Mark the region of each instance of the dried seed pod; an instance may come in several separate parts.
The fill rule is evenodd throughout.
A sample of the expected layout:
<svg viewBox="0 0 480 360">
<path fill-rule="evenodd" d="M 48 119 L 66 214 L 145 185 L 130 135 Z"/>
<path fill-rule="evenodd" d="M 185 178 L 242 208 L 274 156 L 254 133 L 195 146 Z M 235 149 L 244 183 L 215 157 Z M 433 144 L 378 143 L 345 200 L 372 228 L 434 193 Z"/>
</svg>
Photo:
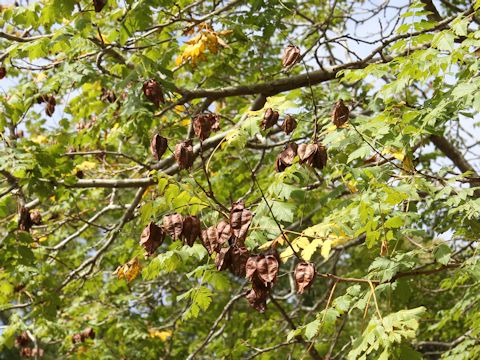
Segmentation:
<svg viewBox="0 0 480 360">
<path fill-rule="evenodd" d="M 82 337 L 80 333 L 77 333 L 72 335 L 72 342 L 73 344 L 77 344 L 82 342 Z"/>
<path fill-rule="evenodd" d="M 266 302 L 268 298 L 270 293 L 270 289 L 265 287 L 259 286 L 252 284 L 252 289 L 246 294 L 246 298 L 250 305 L 254 308 L 261 313 L 265 312 L 266 308 Z"/>
<path fill-rule="evenodd" d="M 99 12 L 103 9 L 106 4 L 108 0 L 93 0 L 93 4 L 94 6 L 95 12 Z"/>
<path fill-rule="evenodd" d="M 211 226 L 206 229 L 202 231 L 202 233 L 201 237 L 203 246 L 205 247 L 209 254 L 212 254 L 213 252 L 217 252 L 221 249 L 221 244 L 219 243 L 217 227 L 215 226 Z"/>
<path fill-rule="evenodd" d="M 332 112 L 332 120 L 333 122 L 336 126 L 338 128 L 345 124 L 348 120 L 349 118 L 349 114 L 350 110 L 349 109 L 344 103 L 342 99 L 340 99 L 336 103 Z"/>
<path fill-rule="evenodd" d="M 39 105 L 40 104 L 44 102 L 48 102 L 49 98 L 49 95 L 43 94 L 44 95 L 40 95 L 36 97 L 36 101 Z"/>
<path fill-rule="evenodd" d="M 180 169 L 188 169 L 192 167 L 194 160 L 194 155 L 193 151 L 192 140 L 186 140 L 176 145 L 174 153 L 175 158 Z"/>
<path fill-rule="evenodd" d="M 157 133 L 153 137 L 150 144 L 150 148 L 151 152 L 156 160 L 159 160 L 163 155 L 167 149 L 168 147 L 168 143 L 166 138 L 162 136 Z"/>
<path fill-rule="evenodd" d="M 42 221 L 42 216 L 39 210 L 37 209 L 35 209 L 30 212 L 30 216 L 31 222 L 35 225 L 41 225 Z"/>
<path fill-rule="evenodd" d="M 290 67 L 292 66 L 299 60 L 300 56 L 300 51 L 299 47 L 290 44 L 285 48 L 282 59 L 282 63 L 283 67 Z"/>
<path fill-rule="evenodd" d="M 197 238 L 201 236 L 201 227 L 200 220 L 195 216 L 186 216 L 183 221 L 183 225 L 181 237 L 182 237 L 187 245 L 192 246 Z"/>
<path fill-rule="evenodd" d="M 0 79 L 2 79 L 6 76 L 7 72 L 5 67 L 1 66 L 0 67 Z"/>
<path fill-rule="evenodd" d="M 281 127 L 282 127 L 283 131 L 288 135 L 292 132 L 294 131 L 297 126 L 297 123 L 295 119 L 290 115 L 286 115 L 283 123 Z"/>
<path fill-rule="evenodd" d="M 250 254 L 247 248 L 243 246 L 241 247 L 235 246 L 231 246 L 231 259 L 230 270 L 235 276 L 245 277 L 246 273 L 246 264 L 249 258 Z"/>
<path fill-rule="evenodd" d="M 232 234 L 232 229 L 229 223 L 224 220 L 223 220 L 219 223 L 218 223 L 216 227 L 218 235 L 218 242 L 222 245 L 226 243 L 228 244 L 233 235 Z"/>
<path fill-rule="evenodd" d="M 91 338 L 89 339 L 93 339 L 95 338 L 95 334 L 94 330 L 90 327 L 87 328 L 81 332 L 82 335 L 84 339 Z"/>
<path fill-rule="evenodd" d="M 179 240 L 181 236 L 183 228 L 183 218 L 181 214 L 176 213 L 163 217 L 163 227 L 164 229 L 171 238 L 175 240 Z"/>
<path fill-rule="evenodd" d="M 231 253 L 231 247 L 223 247 L 225 248 L 221 248 L 217 255 L 215 259 L 215 263 L 217 268 L 217 270 L 221 271 L 226 269 L 230 267 L 232 258 Z"/>
<path fill-rule="evenodd" d="M 312 284 L 316 276 L 316 272 L 314 264 L 305 262 L 301 262 L 296 265 L 294 276 L 298 294 L 303 294 L 305 290 L 307 290 Z"/>
<path fill-rule="evenodd" d="M 164 103 L 165 101 L 162 89 L 159 84 L 155 79 L 152 79 L 145 81 L 143 85 L 143 90 L 144 94 L 148 100 L 155 104 L 156 108 L 157 106 L 158 108 L 160 103 Z"/>
<path fill-rule="evenodd" d="M 297 154 L 298 145 L 295 143 L 289 143 L 286 147 L 277 157 L 275 164 L 275 168 L 277 172 L 282 172 L 288 167 L 292 165 L 295 157 Z"/>
<path fill-rule="evenodd" d="M 24 207 L 21 207 L 19 213 L 18 229 L 24 231 L 30 231 L 31 226 L 33 225 L 32 221 L 30 217 L 30 213 L 28 209 Z"/>
<path fill-rule="evenodd" d="M 114 103 L 116 100 L 117 99 L 115 93 L 111 90 L 105 89 L 107 88 L 103 88 L 101 89 L 102 93 L 100 99 L 105 102 Z"/>
<path fill-rule="evenodd" d="M 245 209 L 245 205 L 243 201 L 239 201 L 234 203 L 230 211 L 230 227 L 231 225 L 233 235 L 241 239 L 245 238 L 253 216 L 250 210 Z"/>
<path fill-rule="evenodd" d="M 211 131 L 215 131 L 219 130 L 219 116 L 216 114 L 209 113 L 207 114 L 200 114 L 195 117 L 193 121 L 193 128 L 196 135 L 199 139 L 203 141 L 210 136 Z"/>
<path fill-rule="evenodd" d="M 256 275 L 257 263 L 260 257 L 259 255 L 253 255 L 248 258 L 245 265 L 246 269 L 246 278 L 251 282 L 253 282 L 254 276 Z"/>
<path fill-rule="evenodd" d="M 264 117 L 261 123 L 261 127 L 264 131 L 265 130 L 274 126 L 277 122 L 279 117 L 279 113 L 270 108 L 268 108 L 265 112 Z"/>
<path fill-rule="evenodd" d="M 277 258 L 273 255 L 265 255 L 267 256 L 262 256 L 257 260 L 256 265 L 256 273 L 258 277 L 263 283 L 266 286 L 271 286 L 276 280 L 277 275 L 279 270 L 279 264 Z"/>
<path fill-rule="evenodd" d="M 163 243 L 165 237 L 165 233 L 163 229 L 155 224 L 154 222 L 150 222 L 144 229 L 142 232 L 139 244 L 146 250 L 146 255 L 150 256 L 154 253 L 157 248 Z"/>
<path fill-rule="evenodd" d="M 15 337 L 15 347 L 19 348 L 24 347 L 25 347 L 29 344 L 30 340 L 26 331 L 24 331 L 19 335 Z"/>
<path fill-rule="evenodd" d="M 327 159 L 327 153 L 326 148 L 322 145 L 318 143 L 312 144 L 303 144 L 299 145 L 297 152 L 301 163 L 305 163 L 315 168 L 322 169 L 326 165 Z"/>
</svg>

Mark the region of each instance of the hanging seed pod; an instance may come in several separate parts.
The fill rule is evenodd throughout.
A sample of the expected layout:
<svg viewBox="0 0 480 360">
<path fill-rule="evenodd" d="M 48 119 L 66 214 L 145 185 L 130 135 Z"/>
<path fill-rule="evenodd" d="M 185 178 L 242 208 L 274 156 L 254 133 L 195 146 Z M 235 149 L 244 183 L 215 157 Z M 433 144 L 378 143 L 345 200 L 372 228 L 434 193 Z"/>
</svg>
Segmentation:
<svg viewBox="0 0 480 360">
<path fill-rule="evenodd" d="M 299 47 L 293 45 L 289 45 L 285 48 L 282 59 L 282 63 L 283 67 L 290 67 L 294 65 L 299 60 L 300 56 L 300 51 Z"/>
<path fill-rule="evenodd" d="M 232 246 L 231 249 L 231 262 L 230 271 L 235 275 L 241 277 L 245 277 L 246 273 L 246 264 L 250 255 L 250 253 L 247 248 L 243 246 L 244 247 Z"/>
<path fill-rule="evenodd" d="M 297 264 L 294 274 L 297 289 L 297 293 L 302 294 L 311 286 L 316 276 L 316 272 L 314 264 L 305 262 L 301 262 Z"/>
<path fill-rule="evenodd" d="M 30 217 L 30 213 L 28 209 L 24 207 L 21 207 L 20 210 L 19 214 L 18 229 L 24 231 L 30 231 L 31 226 L 33 225 L 32 221 Z"/>
<path fill-rule="evenodd" d="M 106 4 L 108 0 L 93 0 L 93 4 L 94 6 L 95 12 L 99 12 L 103 9 Z"/>
<path fill-rule="evenodd" d="M 168 143 L 166 138 L 162 136 L 157 133 L 153 137 L 150 144 L 150 150 L 156 160 L 160 160 L 160 159 L 168 148 Z"/>
<path fill-rule="evenodd" d="M 174 153 L 175 158 L 180 169 L 189 169 L 192 167 L 194 160 L 194 155 L 193 151 L 192 140 L 186 140 L 176 145 Z"/>
<path fill-rule="evenodd" d="M 181 236 L 186 244 L 192 247 L 197 238 L 201 236 L 201 227 L 200 220 L 195 216 L 185 216 L 183 222 L 182 234 Z"/>
<path fill-rule="evenodd" d="M 153 255 L 156 250 L 163 242 L 165 237 L 165 233 L 163 229 L 155 224 L 154 222 L 150 222 L 144 229 L 142 232 L 139 244 L 145 249 L 147 257 Z"/>
<path fill-rule="evenodd" d="M 265 112 L 264 117 L 261 123 L 261 127 L 264 131 L 265 130 L 274 126 L 277 122 L 279 117 L 279 113 L 277 111 L 273 111 L 270 107 Z"/>
<path fill-rule="evenodd" d="M 216 263 L 217 270 L 222 271 L 230 267 L 232 258 L 231 253 L 231 248 L 229 247 L 223 247 L 225 248 L 221 248 L 217 255 L 215 259 L 215 265 Z"/>
<path fill-rule="evenodd" d="M 193 121 L 193 128 L 196 135 L 199 139 L 203 141 L 210 136 L 211 131 L 219 131 L 219 116 L 216 114 L 209 113 L 207 114 L 200 114 L 195 117 Z"/>
<path fill-rule="evenodd" d="M 295 157 L 297 154 L 298 145 L 295 143 L 289 143 L 286 147 L 277 157 L 275 164 L 275 168 L 277 172 L 282 172 L 288 167 L 292 165 Z"/>
<path fill-rule="evenodd" d="M 47 114 L 50 118 L 52 116 L 55 110 L 56 102 L 54 96 L 49 96 L 47 99 L 46 112 L 46 116 Z"/>
<path fill-rule="evenodd" d="M 294 131 L 297 126 L 297 123 L 295 119 L 290 115 L 286 115 L 283 123 L 282 126 L 281 126 L 286 135 L 288 135 L 292 132 Z"/>
<path fill-rule="evenodd" d="M 112 90 L 108 90 L 105 88 L 103 88 L 101 89 L 102 93 L 100 99 L 105 102 L 114 103 L 116 100 L 117 99 L 115 94 Z"/>
<path fill-rule="evenodd" d="M 35 209 L 30 212 L 30 217 L 32 224 L 37 225 L 41 225 L 42 221 L 42 216 L 39 210 L 37 209 Z"/>
<path fill-rule="evenodd" d="M 216 227 L 218 235 L 218 241 L 221 245 L 229 243 L 231 238 L 233 237 L 232 233 L 232 229 L 229 223 L 224 220 L 223 220 L 219 223 L 218 223 Z"/>
<path fill-rule="evenodd" d="M 233 235 L 239 238 L 243 239 L 245 238 L 253 216 L 250 210 L 245 209 L 245 205 L 243 201 L 240 201 L 233 204 L 230 213 L 230 227 L 231 225 Z"/>
<path fill-rule="evenodd" d="M 29 344 L 30 340 L 30 339 L 28 336 L 27 332 L 24 331 L 19 335 L 15 337 L 15 347 L 19 348 L 24 347 L 25 347 Z"/>
<path fill-rule="evenodd" d="M 333 122 L 336 126 L 338 128 L 345 124 L 348 120 L 349 118 L 349 114 L 350 110 L 349 109 L 344 103 L 342 99 L 340 99 L 336 103 L 332 112 L 332 120 Z"/>
<path fill-rule="evenodd" d="M 0 69 L 0 79 L 2 79 L 6 76 L 7 72 L 5 67 L 1 66 Z"/>
<path fill-rule="evenodd" d="M 32 348 L 26 347 L 20 349 L 20 355 L 21 357 L 30 358 L 34 358 L 36 359 L 44 356 L 44 350 L 40 348 Z"/>
<path fill-rule="evenodd" d="M 315 168 L 322 169 L 326 165 L 327 159 L 327 154 L 326 150 L 324 146 L 318 143 L 312 144 L 303 144 L 299 145 L 297 152 L 301 163 L 306 163 L 306 164 Z"/>
<path fill-rule="evenodd" d="M 181 236 L 183 228 L 183 218 L 181 214 L 176 213 L 163 217 L 163 227 L 164 229 L 171 238 L 175 240 L 179 240 Z"/>
<path fill-rule="evenodd" d="M 201 237 L 203 246 L 205 247 L 207 251 L 210 255 L 214 252 L 218 252 L 221 248 L 221 244 L 219 243 L 217 227 L 215 226 L 211 226 L 206 229 L 202 231 L 202 233 Z"/>
<path fill-rule="evenodd" d="M 266 302 L 268 298 L 270 293 L 270 289 L 252 284 L 252 289 L 246 294 L 246 298 L 250 305 L 255 309 L 261 313 L 265 312 L 266 308 Z"/>
<path fill-rule="evenodd" d="M 49 95 L 43 94 L 44 95 L 40 95 L 36 97 L 36 101 L 39 105 L 40 104 L 44 102 L 48 102 L 49 98 Z"/>
<path fill-rule="evenodd" d="M 256 267 L 256 273 L 258 277 L 263 283 L 266 287 L 272 285 L 276 280 L 279 269 L 279 264 L 277 258 L 273 255 L 265 255 L 267 256 L 262 256 L 257 260 Z"/>
<path fill-rule="evenodd" d="M 158 82 L 154 79 L 150 79 L 150 80 L 145 81 L 143 85 L 143 91 L 146 98 L 153 103 L 154 103 L 157 108 L 158 108 L 160 103 L 165 103 L 163 92 Z"/>
</svg>

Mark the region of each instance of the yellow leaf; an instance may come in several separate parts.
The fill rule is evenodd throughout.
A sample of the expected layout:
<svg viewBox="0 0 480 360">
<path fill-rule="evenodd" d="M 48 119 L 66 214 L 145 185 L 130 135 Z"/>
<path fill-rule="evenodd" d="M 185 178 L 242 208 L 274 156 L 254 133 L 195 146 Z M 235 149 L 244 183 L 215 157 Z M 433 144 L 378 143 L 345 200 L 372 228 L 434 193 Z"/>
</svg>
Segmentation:
<svg viewBox="0 0 480 360">
<path fill-rule="evenodd" d="M 314 239 L 308 246 L 303 249 L 302 254 L 301 254 L 303 259 L 306 261 L 310 261 L 311 258 L 317 249 L 323 242 L 323 240 L 321 239 Z"/>
<path fill-rule="evenodd" d="M 48 141 L 47 137 L 43 135 L 36 135 L 31 137 L 31 141 L 38 144 L 46 144 Z"/>
<path fill-rule="evenodd" d="M 189 125 L 191 120 L 188 118 L 184 118 L 186 119 L 182 119 L 180 123 L 181 123 L 182 126 L 187 126 Z"/>
<path fill-rule="evenodd" d="M 356 186 L 356 181 L 351 180 L 349 181 L 348 181 L 346 185 L 347 185 L 347 186 L 350 191 L 350 192 L 354 193 L 358 192 L 358 190 Z"/>
<path fill-rule="evenodd" d="M 158 338 L 162 341 L 164 342 L 172 335 L 172 331 L 170 330 L 166 330 L 162 331 L 153 329 L 149 329 L 148 331 L 151 338 Z"/>
<path fill-rule="evenodd" d="M 95 169 L 97 165 L 95 162 L 89 161 L 83 161 L 83 162 L 76 166 L 75 169 L 83 171 L 91 170 Z"/>
<path fill-rule="evenodd" d="M 332 240 L 328 239 L 322 245 L 321 251 L 321 255 L 326 259 L 327 259 L 330 253 L 332 245 Z"/>
<path fill-rule="evenodd" d="M 403 161 L 405 156 L 404 155 L 403 151 L 390 148 L 386 147 L 382 152 L 382 154 L 389 154 L 393 156 L 395 158 L 401 161 Z"/>
<path fill-rule="evenodd" d="M 125 264 L 118 267 L 113 274 L 117 275 L 118 279 L 120 279 L 124 278 L 129 282 L 130 282 L 136 278 L 140 272 L 141 267 L 137 257 L 135 257 Z"/>
</svg>

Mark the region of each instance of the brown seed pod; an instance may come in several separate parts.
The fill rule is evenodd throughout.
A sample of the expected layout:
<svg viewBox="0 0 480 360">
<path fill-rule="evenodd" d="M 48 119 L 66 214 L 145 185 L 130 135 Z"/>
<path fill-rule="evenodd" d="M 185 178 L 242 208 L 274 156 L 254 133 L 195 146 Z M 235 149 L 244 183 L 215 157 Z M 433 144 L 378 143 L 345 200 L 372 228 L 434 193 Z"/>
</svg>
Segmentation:
<svg viewBox="0 0 480 360">
<path fill-rule="evenodd" d="M 219 131 L 219 116 L 216 114 L 208 113 L 206 114 L 200 114 L 195 117 L 193 121 L 193 128 L 196 135 L 199 139 L 203 141 L 210 136 L 211 131 Z"/>
<path fill-rule="evenodd" d="M 235 246 L 231 246 L 231 261 L 230 270 L 235 276 L 245 277 L 246 273 L 246 264 L 250 255 L 250 253 L 247 248 L 243 246 L 241 247 Z"/>
<path fill-rule="evenodd" d="M 82 331 L 82 332 L 74 334 L 72 337 L 72 341 L 74 344 L 78 343 L 85 342 L 86 339 L 91 338 L 89 339 L 94 339 L 95 337 L 95 333 L 93 329 L 89 327 Z"/>
<path fill-rule="evenodd" d="M 176 145 L 174 153 L 175 158 L 180 169 L 188 169 L 192 167 L 194 160 L 194 155 L 193 151 L 192 140 L 186 140 Z"/>
<path fill-rule="evenodd" d="M 152 79 L 145 81 L 143 85 L 143 92 L 147 99 L 153 103 L 154 103 L 156 107 L 159 107 L 160 102 L 161 103 L 165 103 L 165 101 L 162 89 L 159 84 L 155 79 Z"/>
<path fill-rule="evenodd" d="M 37 209 L 35 209 L 30 212 L 30 217 L 32 224 L 37 225 L 41 225 L 42 221 L 42 216 L 39 210 Z"/>
<path fill-rule="evenodd" d="M 21 207 L 19 212 L 18 229 L 24 231 L 30 231 L 31 226 L 33 225 L 32 221 L 30 217 L 30 213 L 28 209 L 24 207 Z"/>
<path fill-rule="evenodd" d="M 274 126 L 277 122 L 279 117 L 279 113 L 270 108 L 268 108 L 265 112 L 264 117 L 261 123 L 261 127 L 264 131 L 265 130 Z"/>
<path fill-rule="evenodd" d="M 231 247 L 223 247 L 225 248 L 221 248 L 217 255 L 215 259 L 215 263 L 217 268 L 217 270 L 221 271 L 230 268 L 232 259 Z"/>
<path fill-rule="evenodd" d="M 230 227 L 231 225 L 233 235 L 238 238 L 243 239 L 245 238 L 253 216 L 251 210 L 245 209 L 245 205 L 243 201 L 239 201 L 234 203 L 230 211 Z"/>
<path fill-rule="evenodd" d="M 43 94 L 44 95 L 40 95 L 36 97 L 36 101 L 39 105 L 40 104 L 44 102 L 48 102 L 49 98 L 49 95 Z"/>
<path fill-rule="evenodd" d="M 261 313 L 265 312 L 266 308 L 266 302 L 269 296 L 270 292 L 270 288 L 259 286 L 254 283 L 251 290 L 246 294 L 246 298 L 250 305 L 254 308 Z"/>
<path fill-rule="evenodd" d="M 322 145 L 318 143 L 312 144 L 303 144 L 299 145 L 297 152 L 301 163 L 305 163 L 315 168 L 322 169 L 326 165 L 327 159 L 327 153 L 326 148 Z"/>
<path fill-rule="evenodd" d="M 332 120 L 333 122 L 336 126 L 338 128 L 345 124 L 348 121 L 349 117 L 350 110 L 349 109 L 344 103 L 342 99 L 340 99 L 336 103 L 332 112 Z"/>
<path fill-rule="evenodd" d="M 292 132 L 294 131 L 297 126 L 297 123 L 295 119 L 290 115 L 286 115 L 284 121 L 281 126 L 284 132 L 288 135 Z"/>
<path fill-rule="evenodd" d="M 152 255 L 155 251 L 163 242 L 165 237 L 165 233 L 163 229 L 155 224 L 154 222 L 150 222 L 144 229 L 142 232 L 139 244 L 145 249 L 147 257 L 148 256 Z"/>
<path fill-rule="evenodd" d="M 183 225 L 182 232 L 181 236 L 187 245 L 192 246 L 197 238 L 201 236 L 201 227 L 200 220 L 195 216 L 186 216 L 183 221 Z"/>
<path fill-rule="evenodd" d="M 282 58 L 282 63 L 283 67 L 290 67 L 294 65 L 299 60 L 300 56 L 300 51 L 299 47 L 292 45 L 288 45 L 285 49 Z"/>
<path fill-rule="evenodd" d="M 183 218 L 181 214 L 176 213 L 163 217 L 163 227 L 164 229 L 171 238 L 175 240 L 179 240 L 181 236 L 183 228 Z"/>
<path fill-rule="evenodd" d="M 316 276 L 316 272 L 314 264 L 305 262 L 301 262 L 297 264 L 294 274 L 297 289 L 297 293 L 302 294 L 311 286 Z"/>
<path fill-rule="evenodd" d="M 93 0 L 93 4 L 94 6 L 95 12 L 99 12 L 103 9 L 106 4 L 108 0 Z"/>
<path fill-rule="evenodd" d="M 249 281 L 260 286 L 271 287 L 276 280 L 279 269 L 279 263 L 277 258 L 274 254 L 268 255 L 260 255 L 250 256 L 247 260 L 245 265 L 246 271 L 246 276 Z"/>
<path fill-rule="evenodd" d="M 266 286 L 271 286 L 276 280 L 279 269 L 279 264 L 277 258 L 273 255 L 265 255 L 267 256 L 262 256 L 257 260 L 256 265 L 256 273 L 258 277 L 263 283 Z"/>
<path fill-rule="evenodd" d="M 24 347 L 25 347 L 29 344 L 30 340 L 26 331 L 24 331 L 19 335 L 15 337 L 15 347 L 19 348 Z"/>
<path fill-rule="evenodd" d="M 168 147 L 168 143 L 166 138 L 162 136 L 157 133 L 153 137 L 150 144 L 150 150 L 156 160 L 159 160 L 163 155 L 167 149 Z"/>
<path fill-rule="evenodd" d="M 221 248 L 221 244 L 219 243 L 217 227 L 215 226 L 211 226 L 206 229 L 202 231 L 202 233 L 201 237 L 203 246 L 205 247 L 207 251 L 210 255 L 214 252 L 218 252 Z"/>
<path fill-rule="evenodd" d="M 47 103 L 45 111 L 47 116 L 51 117 L 55 111 L 56 101 L 54 96 L 48 96 L 47 99 Z"/>
<path fill-rule="evenodd" d="M 117 99 L 115 93 L 111 90 L 105 89 L 107 88 L 103 88 L 101 89 L 102 93 L 100 99 L 105 102 L 114 103 L 116 100 Z"/>
<path fill-rule="evenodd" d="M 5 67 L 1 66 L 0 69 L 0 79 L 2 79 L 6 76 L 7 72 Z"/>
<path fill-rule="evenodd" d="M 231 238 L 233 237 L 232 233 L 232 229 L 229 223 L 224 220 L 222 220 L 222 221 L 218 223 L 216 227 L 218 235 L 218 241 L 221 245 L 225 244 L 229 244 Z"/>
<path fill-rule="evenodd" d="M 277 157 L 275 164 L 275 168 L 277 172 L 282 172 L 288 167 L 292 165 L 295 157 L 297 154 L 298 145 L 295 143 L 289 143 L 286 147 Z"/>
</svg>

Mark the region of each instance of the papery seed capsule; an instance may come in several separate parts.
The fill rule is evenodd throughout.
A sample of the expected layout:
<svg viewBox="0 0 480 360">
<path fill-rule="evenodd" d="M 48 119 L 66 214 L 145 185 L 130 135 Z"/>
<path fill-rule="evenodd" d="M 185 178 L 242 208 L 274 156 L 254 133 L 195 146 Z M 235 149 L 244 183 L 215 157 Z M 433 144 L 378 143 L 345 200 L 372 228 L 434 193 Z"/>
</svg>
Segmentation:
<svg viewBox="0 0 480 360">
<path fill-rule="evenodd" d="M 350 110 L 349 109 L 344 103 L 342 99 L 340 99 L 336 103 L 332 112 L 332 120 L 333 122 L 336 126 L 338 128 L 345 124 L 348 121 L 349 117 Z"/>
<path fill-rule="evenodd" d="M 160 103 L 164 103 L 165 101 L 162 89 L 159 84 L 155 79 L 152 79 L 145 81 L 143 85 L 143 90 L 144 94 L 147 98 L 149 100 L 153 103 L 157 106 L 158 108 Z"/>
<path fill-rule="evenodd" d="M 5 67 L 1 66 L 0 69 L 0 79 L 2 79 L 6 76 L 7 72 Z"/>
<path fill-rule="evenodd" d="M 282 126 L 283 131 L 288 135 L 292 132 L 293 132 L 297 125 L 297 123 L 295 119 L 290 115 L 286 115 L 283 123 Z"/>
<path fill-rule="evenodd" d="M 192 140 L 186 140 L 176 145 L 174 153 L 175 158 L 180 169 L 188 169 L 192 167 L 194 160 L 194 155 L 193 151 Z"/>
<path fill-rule="evenodd" d="M 167 149 L 168 148 L 168 144 L 167 139 L 162 136 L 158 134 L 155 134 L 152 139 L 150 146 L 150 148 L 151 152 L 156 160 L 159 160 L 163 155 Z"/>
<path fill-rule="evenodd" d="M 285 48 L 284 53 L 282 59 L 282 63 L 283 67 L 289 67 L 293 66 L 299 59 L 300 57 L 300 51 L 299 47 L 293 45 L 289 45 Z"/>
<path fill-rule="evenodd" d="M 95 12 L 99 12 L 103 9 L 106 4 L 108 0 L 93 0 L 93 1 Z"/>
</svg>

